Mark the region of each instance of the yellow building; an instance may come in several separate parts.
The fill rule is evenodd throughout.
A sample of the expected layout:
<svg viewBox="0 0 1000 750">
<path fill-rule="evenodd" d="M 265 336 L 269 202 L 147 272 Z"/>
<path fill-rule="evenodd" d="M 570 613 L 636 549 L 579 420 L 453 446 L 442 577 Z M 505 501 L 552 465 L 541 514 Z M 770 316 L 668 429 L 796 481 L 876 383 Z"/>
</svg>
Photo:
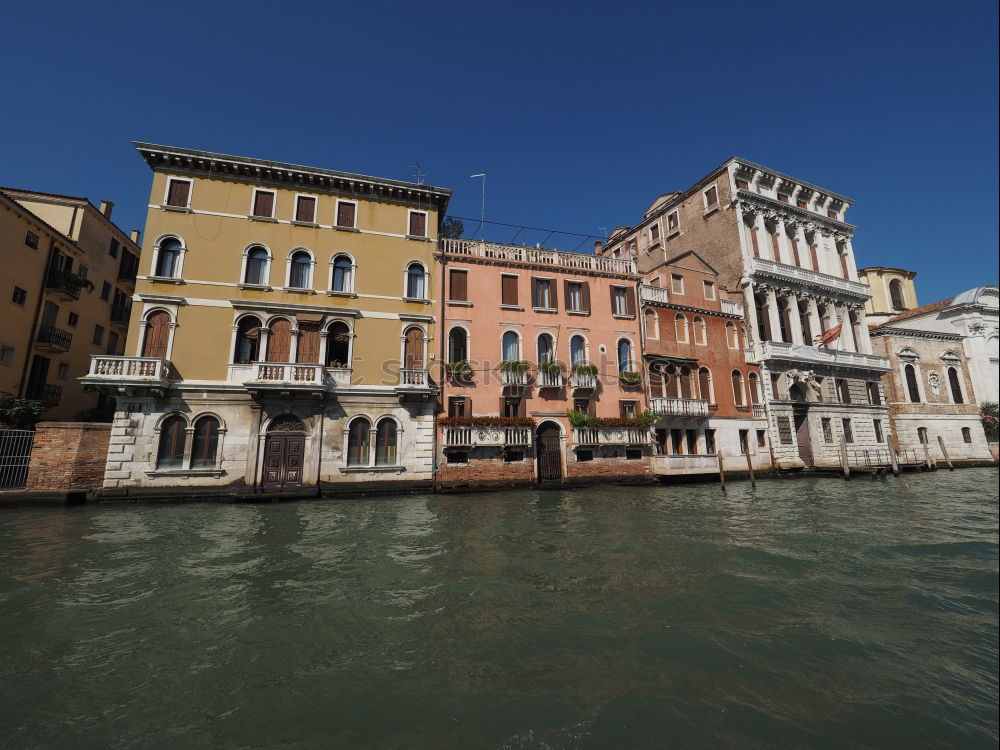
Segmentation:
<svg viewBox="0 0 1000 750">
<path fill-rule="evenodd" d="M 0 303 L 0 391 L 50 404 L 44 416 L 48 420 L 94 419 L 94 409 L 103 410 L 107 397 L 87 390 L 77 379 L 88 372 L 92 354 L 124 352 L 130 303 L 138 261 L 137 233 L 127 237 L 111 220 L 112 203 L 104 201 L 99 210 L 85 198 L 0 187 L 0 265 L 4 291 Z"/>
<path fill-rule="evenodd" d="M 95 357 L 87 382 L 119 397 L 104 487 L 132 492 L 172 488 L 267 491 L 371 482 L 393 486 L 432 481 L 435 388 L 430 376 L 434 333 L 433 250 L 450 191 L 429 186 L 269 161 L 139 143 L 136 148 L 153 171 L 144 250 L 130 327 L 133 337 L 128 357 Z"/>
</svg>

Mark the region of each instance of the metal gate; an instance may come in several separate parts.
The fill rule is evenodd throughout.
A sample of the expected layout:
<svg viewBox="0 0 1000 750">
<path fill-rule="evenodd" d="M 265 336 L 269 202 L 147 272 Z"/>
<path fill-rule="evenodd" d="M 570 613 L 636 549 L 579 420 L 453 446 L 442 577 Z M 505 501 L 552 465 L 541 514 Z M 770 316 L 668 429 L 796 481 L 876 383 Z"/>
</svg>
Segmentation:
<svg viewBox="0 0 1000 750">
<path fill-rule="evenodd" d="M 538 477 L 540 481 L 562 480 L 562 454 L 559 428 L 555 424 L 547 423 L 539 428 L 536 434 L 536 446 L 538 466 Z"/>
<path fill-rule="evenodd" d="M 0 429 L 0 489 L 19 489 L 25 487 L 34 436 L 34 430 Z"/>
</svg>

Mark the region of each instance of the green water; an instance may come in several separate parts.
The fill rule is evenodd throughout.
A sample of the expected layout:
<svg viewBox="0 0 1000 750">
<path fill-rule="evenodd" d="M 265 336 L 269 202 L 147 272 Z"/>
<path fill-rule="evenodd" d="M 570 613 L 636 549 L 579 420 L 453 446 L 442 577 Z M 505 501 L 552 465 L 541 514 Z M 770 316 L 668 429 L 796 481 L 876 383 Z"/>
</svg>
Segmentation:
<svg viewBox="0 0 1000 750">
<path fill-rule="evenodd" d="M 0 747 L 55 747 L 506 748 L 742 748 L 995 747 L 998 739 L 998 473 L 992 468 L 879 480 L 776 480 L 750 485 L 620 488 L 243 505 L 108 506 L 0 512 Z"/>
</svg>

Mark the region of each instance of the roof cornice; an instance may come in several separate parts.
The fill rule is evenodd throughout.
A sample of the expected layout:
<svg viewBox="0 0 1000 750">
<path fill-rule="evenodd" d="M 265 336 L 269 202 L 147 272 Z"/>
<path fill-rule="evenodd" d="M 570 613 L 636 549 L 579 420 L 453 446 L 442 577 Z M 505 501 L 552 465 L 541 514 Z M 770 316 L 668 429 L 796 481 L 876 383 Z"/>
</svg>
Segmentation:
<svg viewBox="0 0 1000 750">
<path fill-rule="evenodd" d="M 743 201 L 758 206 L 763 209 L 791 215 L 804 224 L 812 223 L 824 226 L 834 232 L 853 233 L 857 226 L 830 218 L 759 194 L 745 189 L 738 189 L 733 203 Z"/>
</svg>

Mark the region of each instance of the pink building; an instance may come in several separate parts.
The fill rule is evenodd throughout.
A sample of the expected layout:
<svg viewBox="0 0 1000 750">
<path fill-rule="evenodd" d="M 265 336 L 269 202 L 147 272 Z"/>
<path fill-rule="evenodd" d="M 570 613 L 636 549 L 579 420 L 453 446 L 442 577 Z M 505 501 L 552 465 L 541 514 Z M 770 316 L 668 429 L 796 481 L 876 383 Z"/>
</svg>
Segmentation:
<svg viewBox="0 0 1000 750">
<path fill-rule="evenodd" d="M 644 479 L 648 477 L 653 434 L 642 418 L 646 407 L 641 375 L 641 341 L 636 301 L 638 278 L 633 260 L 458 239 L 442 239 L 438 254 L 442 293 L 438 361 L 443 362 L 436 480 L 441 487 L 598 479 Z"/>
</svg>

